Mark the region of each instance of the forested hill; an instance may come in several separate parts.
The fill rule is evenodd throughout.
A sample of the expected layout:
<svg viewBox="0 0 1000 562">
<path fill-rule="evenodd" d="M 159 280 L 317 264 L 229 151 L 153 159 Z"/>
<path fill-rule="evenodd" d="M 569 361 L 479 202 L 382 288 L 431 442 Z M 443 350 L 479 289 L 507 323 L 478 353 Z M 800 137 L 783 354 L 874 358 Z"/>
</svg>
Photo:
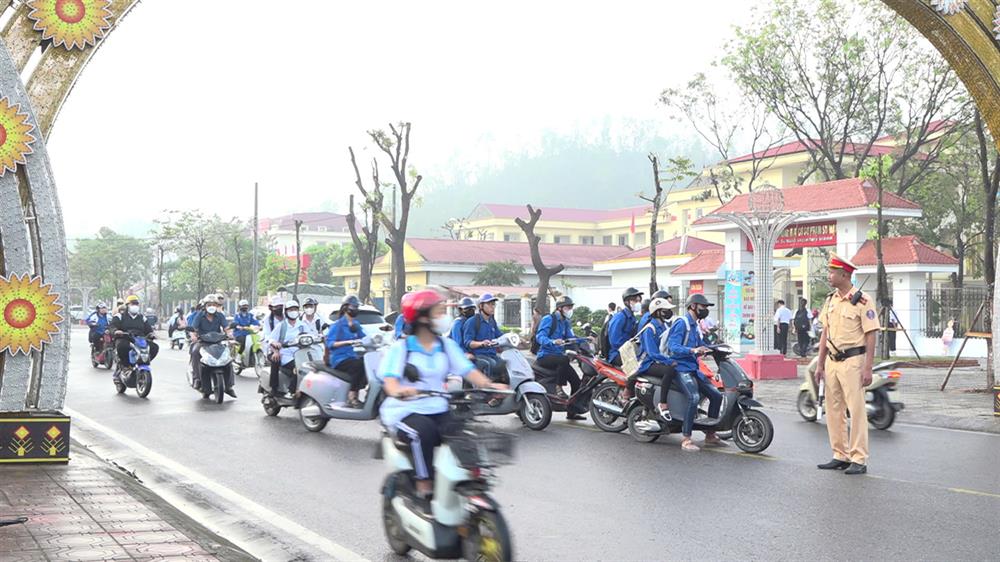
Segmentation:
<svg viewBox="0 0 1000 562">
<path fill-rule="evenodd" d="M 683 156 L 692 159 L 696 169 L 713 160 L 710 152 L 693 138 L 668 138 L 650 135 L 618 143 L 604 136 L 595 142 L 577 138 L 550 136 L 543 140 L 541 148 L 532 154 L 514 154 L 505 158 L 502 164 L 490 170 L 473 172 L 448 182 L 435 181 L 433 177 L 426 177 L 421 185 L 420 204 L 410 215 L 411 235 L 440 237 L 446 234 L 442 227 L 449 218 L 464 218 L 480 203 L 528 204 L 577 208 L 617 208 L 641 204 L 635 195 L 639 190 L 652 191 L 651 167 L 646 155 L 653 150 L 662 158 Z"/>
</svg>

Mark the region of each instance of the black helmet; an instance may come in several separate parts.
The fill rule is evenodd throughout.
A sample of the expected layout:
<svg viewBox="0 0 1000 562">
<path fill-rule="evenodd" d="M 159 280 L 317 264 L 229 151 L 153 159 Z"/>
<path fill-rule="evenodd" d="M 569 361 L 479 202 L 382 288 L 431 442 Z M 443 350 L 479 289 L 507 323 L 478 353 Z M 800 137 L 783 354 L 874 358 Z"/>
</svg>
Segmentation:
<svg viewBox="0 0 1000 562">
<path fill-rule="evenodd" d="M 464 297 L 459 301 L 458 306 L 459 309 L 462 310 L 470 308 L 476 308 L 476 302 L 472 298 L 468 297 Z"/>
<path fill-rule="evenodd" d="M 574 301 L 568 296 L 562 296 L 557 299 L 555 305 L 556 309 L 568 306 L 574 306 Z"/>
<path fill-rule="evenodd" d="M 709 301 L 704 295 L 700 293 L 696 293 L 689 296 L 686 303 L 686 307 L 689 308 L 694 305 L 698 304 L 711 307 L 715 305 Z"/>
<path fill-rule="evenodd" d="M 342 300 L 340 308 L 342 311 L 346 308 L 350 308 L 355 309 L 359 308 L 361 304 L 357 296 L 352 295 L 348 295 Z"/>
<path fill-rule="evenodd" d="M 318 305 L 318 300 L 312 297 L 307 297 L 303 302 L 303 306 L 314 306 Z M 348 297 L 351 298 L 355 298 L 356 300 L 356 297 Z"/>
<path fill-rule="evenodd" d="M 652 294 L 651 299 L 661 298 L 668 299 L 672 300 L 672 296 L 668 292 L 664 290 L 658 290 Z"/>
<path fill-rule="evenodd" d="M 623 302 L 627 300 L 636 296 L 642 296 L 643 292 L 633 287 L 630 287 L 623 292 L 622 297 Z"/>
</svg>

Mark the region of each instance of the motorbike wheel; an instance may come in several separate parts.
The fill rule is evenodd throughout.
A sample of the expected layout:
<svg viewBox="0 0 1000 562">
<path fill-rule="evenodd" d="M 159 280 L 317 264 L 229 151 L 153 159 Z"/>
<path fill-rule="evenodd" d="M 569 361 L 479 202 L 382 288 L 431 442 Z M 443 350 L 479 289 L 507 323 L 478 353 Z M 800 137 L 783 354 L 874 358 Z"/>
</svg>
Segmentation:
<svg viewBox="0 0 1000 562">
<path fill-rule="evenodd" d="M 314 406 L 319 407 L 319 404 L 315 400 L 308 396 L 304 396 L 299 406 L 300 419 L 308 431 L 313 432 L 320 432 L 325 428 L 329 420 L 324 417 L 308 417 L 303 414 L 303 410 L 307 407 Z"/>
<path fill-rule="evenodd" d="M 217 404 L 222 404 L 224 399 L 225 381 L 225 377 L 224 373 L 220 372 L 215 374 L 214 381 L 215 388 L 214 390 L 215 400 Z"/>
<path fill-rule="evenodd" d="M 552 412 L 551 405 L 544 394 L 534 393 L 530 393 L 525 395 L 518 413 L 520 418 L 527 428 L 537 431 L 545 429 L 551 423 Z"/>
<path fill-rule="evenodd" d="M 152 381 L 151 373 L 141 369 L 136 376 L 136 389 L 139 397 L 146 398 L 151 391 Z"/>
<path fill-rule="evenodd" d="M 407 554 L 412 549 L 407 542 L 400 517 L 391 504 L 391 500 L 383 495 L 383 523 L 387 541 L 392 551 L 398 555 L 402 556 Z"/>
<path fill-rule="evenodd" d="M 874 398 L 875 414 L 869 417 L 869 422 L 876 428 L 880 430 L 887 430 L 893 425 L 896 413 L 890 402 L 886 392 L 874 392 Z"/>
<path fill-rule="evenodd" d="M 98 368 L 99 364 L 99 363 L 95 358 L 93 354 L 91 356 L 92 367 L 94 368 Z"/>
<path fill-rule="evenodd" d="M 608 432 L 616 433 L 625 430 L 628 424 L 625 416 L 618 416 L 598 409 L 593 402 L 600 401 L 618 405 L 622 405 L 621 395 L 623 388 L 612 382 L 607 382 L 599 385 L 593 392 L 590 407 L 590 416 L 596 426 L 602 430 Z"/>
<path fill-rule="evenodd" d="M 481 511 L 472 516 L 469 522 L 470 530 L 469 535 L 463 542 L 463 557 L 468 560 L 488 562 L 508 562 L 512 560 L 512 543 L 507 525 L 500 511 Z"/>
<path fill-rule="evenodd" d="M 278 405 L 274 398 L 270 396 L 265 396 L 262 402 L 265 413 L 269 416 L 272 417 L 278 416 L 282 409 L 282 406 Z"/>
<path fill-rule="evenodd" d="M 742 451 L 749 453 L 759 453 L 765 450 L 770 444 L 773 438 L 774 431 L 772 422 L 767 415 L 758 410 L 749 410 L 737 419 L 733 431 L 733 440 Z"/>
<path fill-rule="evenodd" d="M 630 435 L 637 441 L 645 443 L 651 443 L 656 441 L 661 436 L 657 434 L 649 434 L 641 431 L 636 425 L 638 422 L 643 420 L 645 416 L 645 407 L 639 406 L 631 409 L 627 415 L 627 425 Z"/>
<path fill-rule="evenodd" d="M 808 391 L 804 390 L 799 393 L 797 400 L 797 411 L 804 420 L 812 422 L 816 421 L 818 410 L 816 404 Z"/>
</svg>

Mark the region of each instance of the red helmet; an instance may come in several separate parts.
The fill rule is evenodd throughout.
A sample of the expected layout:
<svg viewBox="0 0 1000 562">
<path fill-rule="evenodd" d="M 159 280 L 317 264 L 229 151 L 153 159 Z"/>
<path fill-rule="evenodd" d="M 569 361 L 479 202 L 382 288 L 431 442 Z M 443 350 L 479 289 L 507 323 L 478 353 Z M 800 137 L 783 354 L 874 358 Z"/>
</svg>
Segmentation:
<svg viewBox="0 0 1000 562">
<path fill-rule="evenodd" d="M 428 289 L 405 294 L 401 301 L 401 312 L 405 322 L 412 324 L 420 315 L 427 312 L 432 308 L 445 300 L 443 296 L 435 290 Z"/>
</svg>

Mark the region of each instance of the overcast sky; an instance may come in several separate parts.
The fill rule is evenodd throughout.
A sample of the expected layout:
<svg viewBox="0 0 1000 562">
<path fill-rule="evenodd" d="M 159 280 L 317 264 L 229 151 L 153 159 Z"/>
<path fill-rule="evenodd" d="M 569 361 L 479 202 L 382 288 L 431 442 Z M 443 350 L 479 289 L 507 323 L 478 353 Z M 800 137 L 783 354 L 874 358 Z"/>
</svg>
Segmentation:
<svg viewBox="0 0 1000 562">
<path fill-rule="evenodd" d="M 413 121 L 411 161 L 426 175 L 446 175 L 457 163 L 470 168 L 495 162 L 504 151 L 530 149 L 544 131 L 589 134 L 604 125 L 651 119 L 676 129 L 655 101 L 662 88 L 681 83 L 718 56 L 732 24 L 746 21 L 750 0 L 717 0 L 701 3 L 666 0 L 603 2 L 509 1 L 502 4 L 464 1 L 402 2 L 373 1 L 147 0 L 139 4 L 101 48 L 83 74 L 57 120 L 49 144 L 69 237 L 91 236 L 102 224 L 128 231 L 155 218 L 165 208 L 203 208 L 228 216 L 252 214 L 252 183 L 261 182 L 261 216 L 328 208 L 344 210 L 353 182 L 346 146 L 367 147 L 364 131 L 403 119 Z"/>
</svg>

